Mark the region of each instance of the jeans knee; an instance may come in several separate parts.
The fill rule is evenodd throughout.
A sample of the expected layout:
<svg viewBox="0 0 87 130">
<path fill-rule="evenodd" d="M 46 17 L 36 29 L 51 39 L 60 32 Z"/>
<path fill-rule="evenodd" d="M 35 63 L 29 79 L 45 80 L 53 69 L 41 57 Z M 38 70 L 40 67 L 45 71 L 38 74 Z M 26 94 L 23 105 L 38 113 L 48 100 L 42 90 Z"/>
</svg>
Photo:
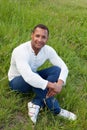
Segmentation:
<svg viewBox="0 0 87 130">
<path fill-rule="evenodd" d="M 57 72 L 60 72 L 61 70 L 61 68 L 57 66 L 54 66 L 54 70 Z"/>
<path fill-rule="evenodd" d="M 59 78 L 60 71 L 61 73 L 61 68 L 57 66 L 54 66 L 54 72 Z"/>
</svg>

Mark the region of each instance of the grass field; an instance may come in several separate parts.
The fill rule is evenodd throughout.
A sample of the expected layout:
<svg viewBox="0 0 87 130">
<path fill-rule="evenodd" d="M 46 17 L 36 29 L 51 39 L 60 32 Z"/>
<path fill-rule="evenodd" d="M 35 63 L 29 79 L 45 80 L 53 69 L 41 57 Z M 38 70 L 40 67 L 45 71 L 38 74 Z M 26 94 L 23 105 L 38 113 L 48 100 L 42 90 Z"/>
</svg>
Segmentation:
<svg viewBox="0 0 87 130">
<path fill-rule="evenodd" d="M 87 0 L 30 0 L 0 0 L 0 57 L 0 130 L 87 130 Z M 33 127 L 31 122 L 27 114 L 27 103 L 33 98 L 34 94 L 27 95 L 14 92 L 9 89 L 8 79 L 7 78 L 7 74 L 10 62 L 11 53 L 13 49 L 20 44 L 29 40 L 30 38 L 32 28 L 38 23 L 42 23 L 48 26 L 50 33 L 48 44 L 55 48 L 58 53 L 68 66 L 69 70 L 69 75 L 67 79 L 67 83 L 61 94 L 60 94 L 55 97 L 59 100 L 61 107 L 62 107 L 71 111 L 75 113 L 78 117 L 76 121 L 72 122 L 59 117 L 54 116 L 46 109 L 40 113 L 37 124 Z M 47 62 L 42 68 L 51 65 Z"/>
</svg>

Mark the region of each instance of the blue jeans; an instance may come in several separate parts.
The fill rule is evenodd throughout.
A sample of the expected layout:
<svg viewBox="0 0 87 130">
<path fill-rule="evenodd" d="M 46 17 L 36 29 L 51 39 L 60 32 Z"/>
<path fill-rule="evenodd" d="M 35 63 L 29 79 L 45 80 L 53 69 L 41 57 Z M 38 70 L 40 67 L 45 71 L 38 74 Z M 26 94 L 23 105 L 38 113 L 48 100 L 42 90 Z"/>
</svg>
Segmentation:
<svg viewBox="0 0 87 130">
<path fill-rule="evenodd" d="M 35 97 L 32 101 L 33 103 L 40 106 L 41 107 L 45 106 L 44 105 L 44 100 L 47 106 L 50 110 L 51 111 L 55 114 L 58 114 L 60 111 L 60 107 L 58 102 L 57 99 L 53 98 L 55 97 L 46 98 L 46 95 L 48 91 L 47 87 L 45 90 L 39 89 L 41 88 L 36 88 L 32 86 L 31 86 L 27 83 L 26 83 L 22 77 L 23 76 L 20 76 L 16 77 L 12 80 L 9 82 L 10 88 L 13 90 L 18 91 L 24 93 L 28 93 L 32 91 L 37 95 Z M 61 69 L 60 68 L 56 66 L 52 66 L 52 67 L 47 68 L 43 70 L 37 71 L 37 72 L 42 78 L 47 80 L 51 82 L 57 82 Z"/>
</svg>

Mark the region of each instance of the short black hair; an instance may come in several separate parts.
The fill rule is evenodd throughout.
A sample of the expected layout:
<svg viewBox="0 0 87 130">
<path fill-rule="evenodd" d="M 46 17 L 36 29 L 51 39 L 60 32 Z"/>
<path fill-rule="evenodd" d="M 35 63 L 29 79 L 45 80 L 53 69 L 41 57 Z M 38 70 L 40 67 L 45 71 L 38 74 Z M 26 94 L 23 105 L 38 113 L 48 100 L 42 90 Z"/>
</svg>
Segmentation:
<svg viewBox="0 0 87 130">
<path fill-rule="evenodd" d="M 36 28 L 40 28 L 46 30 L 47 30 L 49 36 L 49 30 L 47 26 L 42 24 L 39 24 L 35 26 L 32 31 L 34 34 L 34 32 Z"/>
</svg>

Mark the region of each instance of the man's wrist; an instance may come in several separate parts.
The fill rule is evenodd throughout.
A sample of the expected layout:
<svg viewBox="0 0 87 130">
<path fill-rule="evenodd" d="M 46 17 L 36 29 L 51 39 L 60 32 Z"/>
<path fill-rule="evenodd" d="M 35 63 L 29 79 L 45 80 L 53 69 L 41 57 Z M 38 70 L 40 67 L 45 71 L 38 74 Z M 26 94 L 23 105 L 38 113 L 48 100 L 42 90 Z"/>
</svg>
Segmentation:
<svg viewBox="0 0 87 130">
<path fill-rule="evenodd" d="M 60 79 L 57 81 L 57 85 L 62 87 L 64 85 L 64 81 Z"/>
<path fill-rule="evenodd" d="M 49 82 L 48 81 L 47 88 L 51 88 L 52 90 L 53 87 L 53 83 Z"/>
</svg>

